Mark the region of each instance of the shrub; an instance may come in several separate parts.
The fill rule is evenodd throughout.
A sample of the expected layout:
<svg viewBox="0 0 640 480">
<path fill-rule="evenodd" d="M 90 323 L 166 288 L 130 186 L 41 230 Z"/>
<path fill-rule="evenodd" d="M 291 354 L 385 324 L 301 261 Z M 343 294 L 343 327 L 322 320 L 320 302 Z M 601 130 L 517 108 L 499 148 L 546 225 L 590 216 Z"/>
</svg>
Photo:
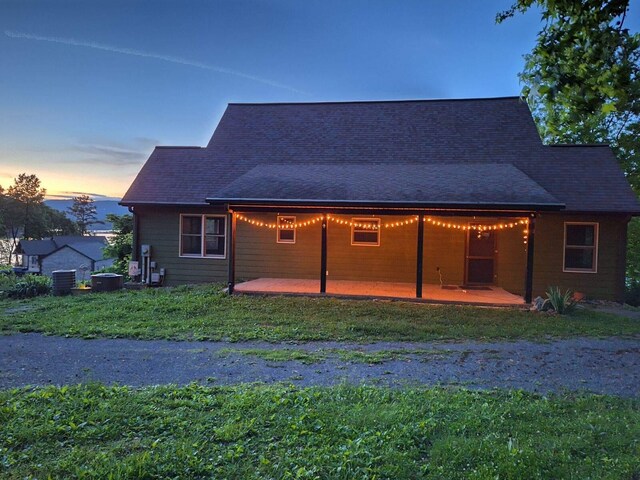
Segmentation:
<svg viewBox="0 0 640 480">
<path fill-rule="evenodd" d="M 566 290 L 563 294 L 559 287 L 550 287 L 546 293 L 547 297 L 544 302 L 543 306 L 543 310 L 549 307 L 559 314 L 569 314 L 576 308 L 576 302 L 573 297 L 573 292 L 570 290 Z"/>
<path fill-rule="evenodd" d="M 636 306 L 640 306 L 640 280 L 635 279 L 628 282 L 626 286 L 625 293 L 625 302 L 629 305 Z"/>
<path fill-rule="evenodd" d="M 30 275 L 26 275 L 19 280 L 11 287 L 4 291 L 7 297 L 19 299 L 35 297 L 41 295 L 48 295 L 51 291 L 52 285 L 51 278 L 44 276 Z"/>
<path fill-rule="evenodd" d="M 91 273 L 92 275 L 106 273 L 113 273 L 123 275 L 125 282 L 130 280 L 128 273 L 128 262 L 126 268 L 123 268 L 122 264 L 115 263 L 109 267 L 105 267 L 99 270 L 95 271 Z"/>
<path fill-rule="evenodd" d="M 13 271 L 9 270 L 10 271 L 4 270 L 0 270 L 0 296 L 5 295 L 7 291 L 13 288 L 17 282 L 18 278 Z"/>
</svg>

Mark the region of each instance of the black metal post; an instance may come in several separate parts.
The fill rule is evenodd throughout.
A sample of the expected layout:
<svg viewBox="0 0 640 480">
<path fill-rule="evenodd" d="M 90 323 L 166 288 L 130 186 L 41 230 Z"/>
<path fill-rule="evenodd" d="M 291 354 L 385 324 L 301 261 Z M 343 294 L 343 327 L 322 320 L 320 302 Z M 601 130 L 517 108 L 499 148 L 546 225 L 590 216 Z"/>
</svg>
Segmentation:
<svg viewBox="0 0 640 480">
<path fill-rule="evenodd" d="M 236 242 L 236 217 L 235 212 L 231 211 L 230 214 L 230 218 L 231 224 L 229 230 L 229 245 L 228 249 L 229 253 L 228 264 L 228 294 L 231 295 L 233 294 L 235 285 L 235 264 Z"/>
<path fill-rule="evenodd" d="M 536 220 L 535 215 L 529 219 L 528 229 L 527 250 L 527 257 L 525 281 L 525 295 L 524 297 L 525 303 L 532 303 L 533 276 L 534 256 L 535 224 Z"/>
<path fill-rule="evenodd" d="M 327 260 L 327 214 L 322 214 L 321 237 L 321 261 L 320 284 L 320 293 L 326 293 L 326 282 Z"/>
<path fill-rule="evenodd" d="M 417 243 L 417 264 L 416 275 L 416 298 L 422 298 L 423 290 L 423 261 L 424 253 L 423 255 L 424 247 L 424 214 L 419 214 L 418 222 Z"/>
</svg>

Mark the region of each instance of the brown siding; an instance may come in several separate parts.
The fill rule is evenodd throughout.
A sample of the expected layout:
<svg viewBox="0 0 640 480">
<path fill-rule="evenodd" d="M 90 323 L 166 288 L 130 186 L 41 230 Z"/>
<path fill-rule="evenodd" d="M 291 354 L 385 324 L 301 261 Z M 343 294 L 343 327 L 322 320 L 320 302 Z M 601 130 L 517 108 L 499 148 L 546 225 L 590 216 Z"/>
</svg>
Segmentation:
<svg viewBox="0 0 640 480">
<path fill-rule="evenodd" d="M 593 298 L 621 300 L 624 293 L 625 248 L 627 218 L 620 216 L 578 216 L 544 213 L 537 218 L 534 264 L 534 295 L 543 295 L 549 286 L 554 285 L 583 292 Z M 328 279 L 415 282 L 417 224 L 393 228 L 383 228 L 380 233 L 380 246 L 351 246 L 351 227 L 328 222 Z M 321 229 L 320 223 L 297 229 L 296 244 L 280 244 L 276 242 L 276 230 L 237 221 L 236 279 L 241 280 L 263 277 L 315 279 L 319 277 Z M 152 259 L 158 263 L 158 267 L 167 269 L 166 284 L 173 285 L 182 283 L 227 282 L 227 259 L 181 258 L 178 253 L 179 243 L 179 213 L 222 213 L 212 209 L 162 207 L 158 208 L 136 208 L 140 222 L 140 244 L 149 243 L 152 247 Z M 466 232 L 425 224 L 423 282 L 436 285 L 440 282 L 436 267 L 440 267 L 444 284 L 464 284 L 466 245 Z M 563 273 L 564 221 L 599 221 L 598 273 Z M 523 227 L 498 231 L 495 284 L 515 294 L 523 295 L 526 258 L 526 250 L 522 240 Z M 249 214 L 251 218 L 275 224 L 277 214 Z M 379 216 L 382 224 L 406 219 L 408 216 Z M 468 224 L 473 218 L 454 217 L 451 222 Z M 296 214 L 299 223 L 319 216 Z M 482 219 L 488 223 L 500 222 L 500 218 Z M 343 219 L 350 220 L 352 216 L 342 215 Z"/>
<path fill-rule="evenodd" d="M 179 219 L 181 213 L 202 214 L 217 214 L 224 213 L 219 210 L 200 208 L 182 208 L 168 207 L 148 208 L 137 207 L 135 210 L 140 223 L 140 235 L 139 244 L 151 244 L 151 260 L 157 262 L 157 268 L 166 268 L 165 285 L 173 285 L 195 283 L 226 282 L 228 269 L 226 259 L 201 258 L 184 258 L 179 256 Z"/>
<path fill-rule="evenodd" d="M 321 222 L 296 229 L 296 244 L 277 243 L 277 230 L 253 225 L 238 219 L 236 230 L 236 279 L 245 280 L 263 277 L 272 278 L 288 278 L 317 279 L 320 275 L 321 228 Z M 277 214 L 268 214 L 253 213 L 247 214 L 249 218 L 266 223 L 276 223 Z M 295 214 L 296 222 L 303 222 L 318 218 L 318 215 L 311 215 Z"/>
<path fill-rule="evenodd" d="M 351 226 L 329 221 L 327 240 L 328 250 L 327 270 L 329 279 L 384 281 L 414 283 L 416 276 L 416 257 L 417 223 L 393 228 L 381 228 L 379 246 L 362 246 L 351 245 Z M 275 230 L 255 226 L 238 220 L 236 266 L 238 279 L 251 279 L 263 277 L 317 279 L 320 274 L 320 245 L 321 235 L 320 224 L 299 228 L 295 244 L 277 244 Z M 438 285 L 440 281 L 436 267 L 440 267 L 444 283 L 460 285 L 464 283 L 466 244 L 466 232 L 425 224 L 425 236 L 423 282 Z M 524 284 L 525 254 L 521 227 L 498 232 L 497 239 L 496 284 L 514 293 L 522 294 Z M 277 215 L 251 213 L 248 217 L 260 222 L 275 223 Z M 365 216 L 361 218 L 380 218 L 382 224 L 406 220 L 408 216 Z M 297 221 L 301 222 L 318 217 L 317 215 L 296 215 Z M 456 217 L 454 223 L 466 223 L 475 221 L 471 218 Z M 338 218 L 348 221 L 352 219 L 352 215 L 333 215 Z M 500 218 L 482 219 L 486 223 L 498 223 Z"/>
<path fill-rule="evenodd" d="M 465 283 L 467 240 L 468 232 L 427 224 L 425 234 L 424 283 L 439 284 L 440 280 L 437 268 L 439 266 L 443 284 L 460 285 Z M 496 236 L 495 271 L 494 284 L 512 293 L 522 295 L 524 288 L 524 279 L 526 260 L 526 252 L 523 240 L 523 228 L 515 227 L 497 231 Z M 503 222 L 507 223 L 513 219 L 490 218 L 474 219 L 470 217 L 442 217 L 437 220 L 459 224 L 479 223 L 496 224 Z"/>
<path fill-rule="evenodd" d="M 625 249 L 627 218 L 620 216 L 541 214 L 538 218 L 536 224 L 534 267 L 534 296 L 538 295 L 542 296 L 550 285 L 585 293 L 588 297 L 600 299 L 621 301 L 624 297 Z M 564 221 L 581 222 L 599 222 L 598 258 L 597 273 L 573 273 L 563 272 Z"/>
<path fill-rule="evenodd" d="M 441 273 L 443 284 L 452 285 L 460 285 L 464 284 L 466 237 L 465 231 L 453 230 L 427 223 L 425 227 L 424 244 L 423 283 L 439 285 Z M 456 223 L 465 223 L 466 219 L 449 220 Z M 440 274 L 436 271 L 439 266 Z"/>
<path fill-rule="evenodd" d="M 327 263 L 328 279 L 339 280 L 360 280 L 402 282 L 415 282 L 416 268 L 416 253 L 417 223 L 391 228 L 381 227 L 379 240 L 380 246 L 351 245 L 351 226 L 330 222 L 328 230 L 328 258 Z M 353 218 L 379 218 L 382 226 L 386 223 L 404 221 L 409 216 L 359 216 L 341 215 L 337 218 L 349 221 Z"/>
<path fill-rule="evenodd" d="M 496 285 L 512 293 L 519 295 L 524 295 L 525 274 L 526 266 L 526 246 L 524 243 L 524 226 L 518 226 L 511 229 L 506 229 L 498 232 L 497 240 Z"/>
</svg>

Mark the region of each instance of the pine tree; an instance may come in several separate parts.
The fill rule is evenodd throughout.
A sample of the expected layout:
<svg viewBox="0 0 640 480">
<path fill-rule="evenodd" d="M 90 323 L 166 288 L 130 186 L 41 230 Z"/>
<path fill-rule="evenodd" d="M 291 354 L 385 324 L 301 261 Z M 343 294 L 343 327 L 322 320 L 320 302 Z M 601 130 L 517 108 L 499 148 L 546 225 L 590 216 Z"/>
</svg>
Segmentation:
<svg viewBox="0 0 640 480">
<path fill-rule="evenodd" d="M 90 232 L 88 230 L 91 225 L 98 224 L 102 224 L 103 222 L 97 220 L 97 212 L 94 200 L 89 196 L 85 194 L 74 197 L 72 206 L 68 208 L 69 213 L 76 219 L 76 223 L 82 235 L 86 235 Z"/>
</svg>

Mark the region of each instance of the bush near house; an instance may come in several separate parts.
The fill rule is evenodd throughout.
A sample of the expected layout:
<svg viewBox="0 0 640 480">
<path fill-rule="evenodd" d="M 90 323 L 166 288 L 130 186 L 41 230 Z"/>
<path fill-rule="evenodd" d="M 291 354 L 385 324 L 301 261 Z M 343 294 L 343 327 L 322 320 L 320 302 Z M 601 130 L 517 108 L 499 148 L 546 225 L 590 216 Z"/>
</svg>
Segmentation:
<svg viewBox="0 0 640 480">
<path fill-rule="evenodd" d="M 577 303 L 574 297 L 574 293 L 570 290 L 562 292 L 560 288 L 552 286 L 546 291 L 547 298 L 543 304 L 543 310 L 547 310 L 551 309 L 558 314 L 570 314 L 575 310 Z"/>
<path fill-rule="evenodd" d="M 640 280 L 635 279 L 628 282 L 626 286 L 625 298 L 625 302 L 629 305 L 637 307 L 640 306 Z"/>
<path fill-rule="evenodd" d="M 52 282 L 50 278 L 46 276 L 34 275 L 29 274 L 22 277 L 13 276 L 6 285 L 3 292 L 7 297 L 15 299 L 22 299 L 31 298 L 42 295 L 47 295 L 51 292 L 52 286 Z"/>
</svg>

